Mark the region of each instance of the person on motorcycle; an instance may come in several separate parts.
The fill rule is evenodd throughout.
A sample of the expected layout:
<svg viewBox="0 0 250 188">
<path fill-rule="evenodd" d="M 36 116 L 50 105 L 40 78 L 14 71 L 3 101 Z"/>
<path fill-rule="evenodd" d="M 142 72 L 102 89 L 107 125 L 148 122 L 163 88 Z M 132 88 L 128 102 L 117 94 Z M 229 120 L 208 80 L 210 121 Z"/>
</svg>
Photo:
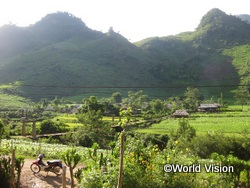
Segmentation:
<svg viewBox="0 0 250 188">
<path fill-rule="evenodd" d="M 39 164 L 44 165 L 42 166 L 46 166 L 46 165 L 42 160 L 42 158 L 46 155 L 42 154 L 39 154 L 38 158 L 39 162 Z"/>
</svg>

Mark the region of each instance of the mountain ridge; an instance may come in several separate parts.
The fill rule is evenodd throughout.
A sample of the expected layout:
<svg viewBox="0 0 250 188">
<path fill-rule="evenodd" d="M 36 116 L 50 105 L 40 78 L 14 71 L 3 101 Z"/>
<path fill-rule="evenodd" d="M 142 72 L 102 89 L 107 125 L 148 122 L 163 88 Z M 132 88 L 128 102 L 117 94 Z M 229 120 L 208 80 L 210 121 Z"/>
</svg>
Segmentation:
<svg viewBox="0 0 250 188">
<path fill-rule="evenodd" d="M 231 57 L 221 53 L 224 49 L 250 43 L 250 28 L 247 23 L 234 16 L 228 15 L 218 9 L 211 9 L 202 19 L 196 31 L 183 33 L 173 36 L 148 38 L 136 43 L 131 43 L 124 37 L 110 28 L 108 32 L 104 33 L 90 29 L 79 19 L 68 13 L 62 12 L 47 15 L 40 21 L 29 27 L 21 28 L 14 26 L 5 26 L 0 28 L 0 50 L 0 74 L 0 80 L 1 84 L 18 83 L 20 94 L 26 97 L 36 99 L 50 97 L 54 95 L 69 96 L 100 94 L 98 92 L 111 93 L 118 90 L 140 87 L 152 88 L 148 93 L 159 93 L 163 96 L 168 96 L 179 94 L 189 85 L 213 85 L 238 84 L 240 79 L 237 75 L 237 69 L 233 66 Z M 205 98 L 211 93 L 214 95 L 226 89 L 213 89 L 212 93 L 203 89 Z M 175 87 L 182 86 L 181 91 L 168 91 L 167 87 Z M 6 42 L 6 27 L 8 33 L 13 42 Z M 111 88 L 94 88 L 103 86 Z M 227 93 L 233 88 L 227 88 Z M 13 92 L 8 89 L 4 92 Z M 30 85 L 34 87 L 28 87 L 23 85 Z"/>
</svg>

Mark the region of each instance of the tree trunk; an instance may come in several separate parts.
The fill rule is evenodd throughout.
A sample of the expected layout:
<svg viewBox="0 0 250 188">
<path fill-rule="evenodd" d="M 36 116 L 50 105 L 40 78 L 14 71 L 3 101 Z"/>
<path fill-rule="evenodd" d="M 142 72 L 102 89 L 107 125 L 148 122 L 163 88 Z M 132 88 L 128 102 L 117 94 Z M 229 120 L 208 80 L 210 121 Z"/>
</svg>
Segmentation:
<svg viewBox="0 0 250 188">
<path fill-rule="evenodd" d="M 74 188 L 74 179 L 73 168 L 71 166 L 69 167 L 71 179 L 71 188 Z"/>
<path fill-rule="evenodd" d="M 121 133 L 121 141 L 120 156 L 120 165 L 119 172 L 118 183 L 117 188 L 122 188 L 122 184 L 123 170 L 123 164 L 124 148 L 124 141 L 125 133 L 123 130 Z"/>
<path fill-rule="evenodd" d="M 62 181 L 62 188 L 66 188 L 66 167 L 64 164 L 63 168 Z"/>
<path fill-rule="evenodd" d="M 11 167 L 11 171 L 10 184 L 10 188 L 15 188 L 16 187 L 15 184 L 15 149 L 13 149 L 12 152 L 12 156 Z"/>
</svg>

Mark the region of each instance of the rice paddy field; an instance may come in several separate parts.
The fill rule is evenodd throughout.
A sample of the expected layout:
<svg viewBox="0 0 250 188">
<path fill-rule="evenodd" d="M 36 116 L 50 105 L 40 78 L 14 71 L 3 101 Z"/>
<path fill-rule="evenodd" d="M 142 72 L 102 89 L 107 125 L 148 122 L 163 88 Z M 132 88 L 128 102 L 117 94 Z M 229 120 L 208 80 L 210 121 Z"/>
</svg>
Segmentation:
<svg viewBox="0 0 250 188">
<path fill-rule="evenodd" d="M 250 111 L 246 106 L 241 112 L 242 106 L 229 106 L 228 111 L 224 112 L 212 113 L 196 113 L 190 114 L 189 120 L 189 124 L 196 129 L 197 135 L 203 135 L 209 133 L 222 133 L 226 135 L 234 135 L 246 134 L 250 135 Z M 141 133 L 152 134 L 168 134 L 176 130 L 178 126 L 179 119 L 171 118 L 167 118 L 158 123 L 154 124 L 150 127 L 138 129 L 134 129 L 133 131 Z M 59 120 L 67 124 L 71 128 L 77 127 L 82 124 L 78 122 L 77 116 L 73 115 L 63 115 L 61 116 L 54 117 L 54 121 Z M 103 117 L 103 120 L 106 121 L 112 122 L 112 117 Z M 119 119 L 118 117 L 115 117 L 113 123 L 116 124 L 118 123 Z"/>
<path fill-rule="evenodd" d="M 191 126 L 195 128 L 197 135 L 202 135 L 208 133 L 222 133 L 228 135 L 233 135 L 246 134 L 250 135 L 250 111 L 246 109 L 247 110 L 241 111 L 233 111 L 214 113 L 197 113 L 191 114 L 188 121 Z M 158 134 L 168 134 L 176 130 L 178 126 L 179 119 L 172 118 L 168 118 L 158 123 L 154 124 L 150 127 L 141 129 L 134 130 L 139 133 Z"/>
</svg>

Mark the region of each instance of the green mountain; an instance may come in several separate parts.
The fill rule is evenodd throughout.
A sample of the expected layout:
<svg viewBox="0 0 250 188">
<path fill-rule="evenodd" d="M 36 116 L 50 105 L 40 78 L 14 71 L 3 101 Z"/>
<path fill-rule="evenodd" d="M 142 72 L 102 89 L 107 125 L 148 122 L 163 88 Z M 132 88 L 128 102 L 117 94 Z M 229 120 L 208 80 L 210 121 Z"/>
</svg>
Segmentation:
<svg viewBox="0 0 250 188">
<path fill-rule="evenodd" d="M 221 91 L 228 93 L 233 89 L 232 85 L 240 84 L 239 64 L 233 62 L 232 53 L 223 53 L 225 49 L 231 49 L 238 46 L 250 44 L 250 25 L 235 16 L 228 15 L 218 9 L 211 9 L 202 19 L 196 31 L 183 33 L 173 36 L 148 38 L 133 44 L 111 28 L 105 33 L 90 29 L 79 19 L 68 13 L 62 12 L 47 15 L 40 21 L 28 27 L 22 28 L 11 25 L 7 25 L 0 28 L 0 84 L 9 84 L 14 87 L 8 87 L 1 92 L 17 94 L 32 99 L 63 97 L 70 97 L 94 95 L 101 97 L 110 96 L 113 92 L 118 91 L 125 93 L 129 90 L 143 89 L 150 97 L 167 97 L 181 94 L 188 85 L 199 86 L 205 98 L 219 95 Z"/>
<path fill-rule="evenodd" d="M 238 17 L 242 20 L 250 24 L 250 15 L 245 14 L 242 14 L 237 16 Z"/>
</svg>

